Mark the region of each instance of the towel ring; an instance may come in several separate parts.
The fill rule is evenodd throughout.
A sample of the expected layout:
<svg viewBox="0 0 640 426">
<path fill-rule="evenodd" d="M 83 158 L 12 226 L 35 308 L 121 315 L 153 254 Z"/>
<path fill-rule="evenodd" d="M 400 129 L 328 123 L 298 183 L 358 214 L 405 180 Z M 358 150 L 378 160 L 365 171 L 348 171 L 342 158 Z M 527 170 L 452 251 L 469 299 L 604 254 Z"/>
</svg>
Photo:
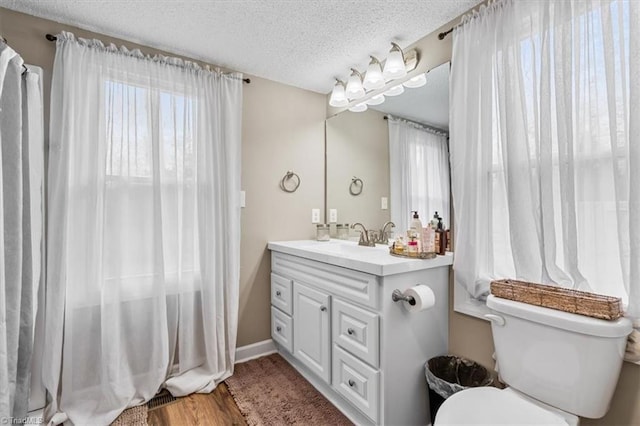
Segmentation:
<svg viewBox="0 0 640 426">
<path fill-rule="evenodd" d="M 363 182 L 361 179 L 354 176 L 350 184 L 349 189 L 350 194 L 354 196 L 357 196 L 361 194 L 363 189 Z"/>
<path fill-rule="evenodd" d="M 287 171 L 287 172 L 282 179 L 280 183 L 280 188 L 284 191 L 288 193 L 292 193 L 296 191 L 300 185 L 301 181 L 298 175 L 292 171 Z M 294 180 L 293 185 L 287 186 L 287 183 L 292 180 Z"/>
</svg>

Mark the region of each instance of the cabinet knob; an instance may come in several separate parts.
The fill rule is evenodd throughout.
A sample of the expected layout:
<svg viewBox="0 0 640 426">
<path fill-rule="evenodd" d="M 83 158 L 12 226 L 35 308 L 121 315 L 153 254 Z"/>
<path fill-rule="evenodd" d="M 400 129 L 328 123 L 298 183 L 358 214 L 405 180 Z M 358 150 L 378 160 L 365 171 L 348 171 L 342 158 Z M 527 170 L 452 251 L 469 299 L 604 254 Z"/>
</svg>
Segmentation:
<svg viewBox="0 0 640 426">
<path fill-rule="evenodd" d="M 277 326 L 276 329 L 277 332 L 281 332 L 282 330 L 281 326 Z"/>
<path fill-rule="evenodd" d="M 281 291 L 276 291 L 276 296 L 281 296 Z"/>
<path fill-rule="evenodd" d="M 355 332 L 352 328 L 348 328 L 347 331 L 347 332 L 349 335 L 353 335 Z"/>
<path fill-rule="evenodd" d="M 351 387 L 354 387 L 355 386 L 355 382 L 353 380 L 349 379 L 348 381 L 348 385 Z"/>
<path fill-rule="evenodd" d="M 322 306 L 321 305 L 320 310 L 324 312 L 327 311 L 327 307 L 326 306 Z"/>
</svg>

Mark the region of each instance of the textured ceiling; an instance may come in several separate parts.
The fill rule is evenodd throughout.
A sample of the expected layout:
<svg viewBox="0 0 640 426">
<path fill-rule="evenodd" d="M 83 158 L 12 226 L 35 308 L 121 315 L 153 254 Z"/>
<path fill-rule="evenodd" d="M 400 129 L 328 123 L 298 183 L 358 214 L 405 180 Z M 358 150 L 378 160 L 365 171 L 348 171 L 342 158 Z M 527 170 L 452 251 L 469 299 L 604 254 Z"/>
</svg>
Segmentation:
<svg viewBox="0 0 640 426">
<path fill-rule="evenodd" d="M 384 59 L 393 40 L 406 47 L 479 3 L 479 0 L 424 0 L 402 1 L 363 0 L 357 1 L 337 0 L 104 0 L 0 0 L 0 6 L 201 60 L 231 69 L 321 93 L 330 92 L 335 77 L 347 79 L 350 66 L 365 71 L 370 53 Z"/>
<path fill-rule="evenodd" d="M 419 88 L 406 88 L 404 93 L 398 96 L 392 97 L 386 97 L 385 102 L 380 105 L 370 107 L 370 108 L 399 117 L 429 125 L 436 128 L 449 131 L 449 83 L 450 63 L 448 62 L 431 70 L 426 74 L 427 82 L 425 85 Z"/>
</svg>

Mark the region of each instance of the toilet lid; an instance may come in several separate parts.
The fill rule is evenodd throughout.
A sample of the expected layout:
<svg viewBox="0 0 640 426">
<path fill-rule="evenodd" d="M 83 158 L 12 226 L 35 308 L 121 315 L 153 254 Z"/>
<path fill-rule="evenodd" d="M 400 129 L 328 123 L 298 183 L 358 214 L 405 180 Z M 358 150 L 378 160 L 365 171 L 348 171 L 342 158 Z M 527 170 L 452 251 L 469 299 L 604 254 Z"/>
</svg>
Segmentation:
<svg viewBox="0 0 640 426">
<path fill-rule="evenodd" d="M 508 425 L 568 425 L 567 421 L 562 417 L 520 397 L 515 392 L 489 387 L 479 387 L 465 390 L 454 394 L 444 402 L 437 413 L 435 421 L 435 426 L 458 425 Z"/>
</svg>

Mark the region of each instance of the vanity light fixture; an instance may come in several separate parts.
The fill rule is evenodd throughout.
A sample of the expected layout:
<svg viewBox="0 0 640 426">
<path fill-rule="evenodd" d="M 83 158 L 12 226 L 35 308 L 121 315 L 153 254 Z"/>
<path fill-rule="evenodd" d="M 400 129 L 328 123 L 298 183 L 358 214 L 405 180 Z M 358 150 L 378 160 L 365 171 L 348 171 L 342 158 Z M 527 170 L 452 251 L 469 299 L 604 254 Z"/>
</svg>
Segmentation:
<svg viewBox="0 0 640 426">
<path fill-rule="evenodd" d="M 386 96 L 397 96 L 403 93 L 404 93 L 404 87 L 401 83 L 397 85 L 392 87 L 383 94 Z"/>
<path fill-rule="evenodd" d="M 394 80 L 404 78 L 410 72 L 416 69 L 418 62 L 418 53 L 416 49 L 412 49 L 405 53 L 397 43 L 391 42 L 392 46 L 383 66 L 375 56 L 370 56 L 370 61 L 364 76 L 356 68 L 351 68 L 351 73 L 346 84 L 337 78 L 329 100 L 329 105 L 333 107 L 345 107 L 354 102 L 358 102 L 348 110 L 356 112 L 366 111 L 369 105 L 379 105 L 385 101 L 385 96 L 396 96 L 404 93 L 404 87 L 411 88 L 423 86 L 426 82 L 425 74 L 418 75 L 402 83 L 397 84 L 381 94 L 377 94 L 364 101 L 357 101 L 362 97 L 384 88 Z"/>
<path fill-rule="evenodd" d="M 352 73 L 348 80 L 346 87 L 346 95 L 349 100 L 354 100 L 363 97 L 365 93 L 362 82 L 362 74 L 355 69 L 351 67 Z"/>
<path fill-rule="evenodd" d="M 372 90 L 381 89 L 385 84 L 385 80 L 383 76 L 381 65 L 378 59 L 373 56 L 370 56 L 371 60 L 368 66 L 364 79 L 363 83 L 364 89 L 368 90 Z"/>
<path fill-rule="evenodd" d="M 379 94 L 372 97 L 365 102 L 368 105 L 373 106 L 382 104 L 385 100 L 384 94 Z"/>
<path fill-rule="evenodd" d="M 349 107 L 349 111 L 356 112 L 363 112 L 367 110 L 368 108 L 366 103 L 364 102 L 360 103 L 359 103 L 350 108 Z"/>
<path fill-rule="evenodd" d="M 336 79 L 336 84 L 335 84 L 330 97 L 329 104 L 334 107 L 343 107 L 348 105 L 349 101 L 347 98 L 345 90 L 345 83 L 338 79 Z"/>
<path fill-rule="evenodd" d="M 398 44 L 391 41 L 392 47 L 386 60 L 383 71 L 383 75 L 385 79 L 390 80 L 399 78 L 404 77 L 407 73 L 404 55 L 402 50 Z"/>
<path fill-rule="evenodd" d="M 422 73 L 421 73 L 404 82 L 403 85 L 408 88 L 418 88 L 423 86 L 426 85 L 426 74 Z"/>
</svg>

